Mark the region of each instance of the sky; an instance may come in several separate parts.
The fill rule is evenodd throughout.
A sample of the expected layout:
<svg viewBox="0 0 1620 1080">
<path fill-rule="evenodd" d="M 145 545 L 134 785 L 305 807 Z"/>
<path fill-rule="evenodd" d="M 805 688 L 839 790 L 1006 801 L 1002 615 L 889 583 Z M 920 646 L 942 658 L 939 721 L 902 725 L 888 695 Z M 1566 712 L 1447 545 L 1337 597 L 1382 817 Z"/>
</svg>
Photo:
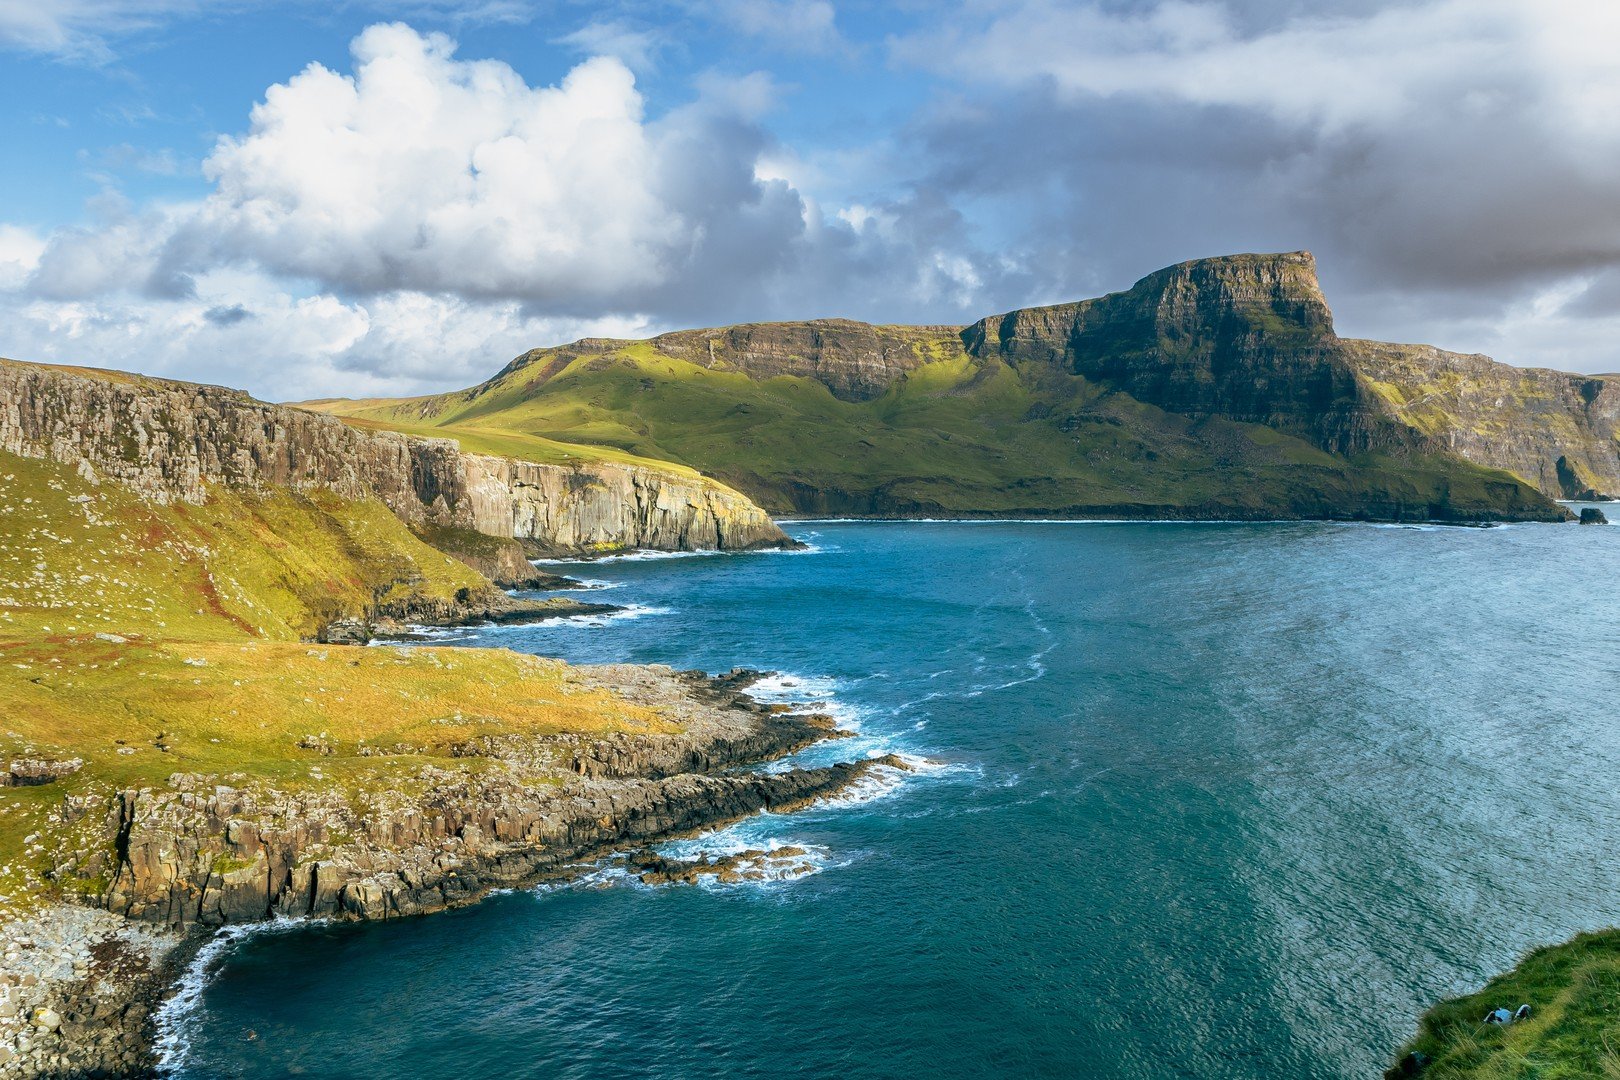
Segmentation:
<svg viewBox="0 0 1620 1080">
<path fill-rule="evenodd" d="M 846 0 L 427 0 L 395 5 L 349 0 L 0 0 L 0 356 L 109 367 L 237 386 L 270 400 L 425 393 L 475 384 L 521 351 L 590 335 L 641 336 L 683 327 L 814 317 L 959 324 L 1016 307 L 1098 296 L 1180 260 L 1247 251 L 1313 250 L 1340 333 L 1490 354 L 1517 365 L 1620 371 L 1620 2 L 1600 0 L 977 0 L 956 4 Z"/>
</svg>

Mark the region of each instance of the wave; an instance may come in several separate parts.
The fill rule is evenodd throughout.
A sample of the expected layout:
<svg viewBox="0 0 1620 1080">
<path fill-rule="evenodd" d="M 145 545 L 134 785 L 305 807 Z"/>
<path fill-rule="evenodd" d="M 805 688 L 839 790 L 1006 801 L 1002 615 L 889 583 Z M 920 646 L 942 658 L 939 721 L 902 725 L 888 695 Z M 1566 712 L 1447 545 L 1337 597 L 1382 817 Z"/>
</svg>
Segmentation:
<svg viewBox="0 0 1620 1080">
<path fill-rule="evenodd" d="M 574 592 L 616 589 L 624 587 L 625 582 L 581 577 L 572 578 L 577 584 L 573 586 L 557 589 L 544 590 L 548 592 Z"/>
<path fill-rule="evenodd" d="M 447 627 L 407 624 L 406 629 L 412 640 L 380 638 L 370 642 L 374 646 L 404 646 L 426 643 L 452 643 L 489 634 L 540 628 L 573 627 L 601 628 L 615 622 L 633 621 L 644 617 L 673 614 L 674 609 L 661 606 L 630 604 L 611 611 L 563 616 L 555 616 L 528 621 L 500 623 L 486 622 L 467 626 Z"/>
<path fill-rule="evenodd" d="M 756 681 L 746 690 L 750 696 L 761 702 L 787 704 L 833 702 L 840 683 L 836 678 L 822 676 L 807 676 L 786 672 L 775 672 Z"/>
<path fill-rule="evenodd" d="M 672 614 L 674 609 L 660 606 L 631 604 L 609 612 L 568 616 L 543 620 L 539 622 L 510 624 L 480 627 L 483 632 L 513 629 L 533 628 L 537 626 L 556 627 L 578 627 L 601 628 L 619 622 L 633 621 L 646 617 Z"/>
<path fill-rule="evenodd" d="M 790 549 L 770 548 L 739 550 L 705 549 L 673 551 L 646 549 L 637 549 L 625 552 L 595 556 L 576 556 L 529 560 L 536 566 L 607 564 L 622 562 L 640 562 L 679 559 L 723 557 L 727 558 L 763 555 L 801 555 L 818 553 L 821 549 L 811 543 L 803 547 Z"/>
<path fill-rule="evenodd" d="M 325 919 L 300 919 L 278 918 L 267 922 L 223 927 L 199 949 L 177 981 L 173 995 L 159 1005 L 154 1014 L 155 1037 L 153 1043 L 159 1076 L 179 1076 L 185 1068 L 190 1051 L 189 1023 L 200 1008 L 207 986 L 236 946 L 249 937 L 298 932 L 329 922 Z"/>
<path fill-rule="evenodd" d="M 860 779 L 837 794 L 816 802 L 815 807 L 837 810 L 863 805 L 893 796 L 917 781 L 955 776 L 982 776 L 982 769 L 964 763 L 942 762 L 910 753 L 886 751 L 902 762 L 903 768 L 887 764 L 875 765 Z"/>
</svg>

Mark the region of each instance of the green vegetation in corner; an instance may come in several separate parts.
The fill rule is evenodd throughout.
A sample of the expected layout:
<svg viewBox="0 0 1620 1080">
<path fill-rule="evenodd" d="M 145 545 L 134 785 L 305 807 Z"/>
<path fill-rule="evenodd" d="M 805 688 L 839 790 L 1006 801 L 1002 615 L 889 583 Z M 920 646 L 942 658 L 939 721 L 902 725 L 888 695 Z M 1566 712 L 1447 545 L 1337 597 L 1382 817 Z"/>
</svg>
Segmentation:
<svg viewBox="0 0 1620 1080">
<path fill-rule="evenodd" d="M 736 487 L 774 513 L 913 515 L 1328 516 L 1428 516 L 1433 507 L 1462 518 L 1488 513 L 1521 485 L 1507 475 L 1448 459 L 1338 458 L 1270 427 L 1171 414 L 1051 365 L 977 358 L 936 341 L 917 354 L 924 361 L 872 400 L 842 400 L 815 379 L 784 375 L 761 379 L 733 370 L 712 369 L 660 353 L 651 342 L 593 342 L 591 346 L 539 351 L 473 390 L 433 398 L 321 404 L 356 423 L 459 438 L 469 449 L 489 439 L 533 440 L 586 457 L 611 453 L 684 464 Z"/>
<path fill-rule="evenodd" d="M 1515 969 L 1492 980 L 1478 992 L 1440 1003 L 1422 1018 L 1419 1036 L 1399 1052 L 1402 1058 L 1416 1051 L 1429 1062 L 1418 1074 L 1425 1080 L 1586 1080 L 1593 1077 L 1620 1080 L 1620 928 L 1580 935 L 1567 943 L 1534 950 Z M 1530 1018 L 1507 1025 L 1485 1024 L 1482 1018 L 1497 1008 L 1516 1010 L 1522 1003 L 1531 1005 Z M 1403 1075 L 1396 1066 L 1388 1075 Z"/>
</svg>

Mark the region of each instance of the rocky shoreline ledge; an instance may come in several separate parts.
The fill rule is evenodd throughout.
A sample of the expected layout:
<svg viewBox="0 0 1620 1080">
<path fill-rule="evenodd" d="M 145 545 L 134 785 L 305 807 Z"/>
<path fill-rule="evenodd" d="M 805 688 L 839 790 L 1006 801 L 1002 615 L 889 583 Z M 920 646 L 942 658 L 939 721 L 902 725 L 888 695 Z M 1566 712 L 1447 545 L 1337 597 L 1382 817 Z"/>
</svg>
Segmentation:
<svg viewBox="0 0 1620 1080">
<path fill-rule="evenodd" d="M 209 775 L 176 774 L 166 787 L 118 791 L 109 808 L 63 803 L 64 821 L 104 814 L 105 852 L 85 857 L 108 881 L 99 907 L 58 904 L 0 926 L 0 1077 L 134 1077 L 154 1075 L 155 1012 L 200 947 L 221 927 L 310 918 L 365 920 L 400 918 L 473 903 L 491 891 L 576 875 L 603 855 L 709 829 L 765 810 L 790 811 L 842 791 L 885 762 L 880 759 L 766 773 L 747 769 L 839 734 L 831 718 L 755 701 L 745 691 L 762 673 L 737 671 L 718 677 L 663 668 L 619 665 L 580 669 L 587 678 L 632 702 L 655 705 L 681 729 L 673 734 L 498 736 L 469 740 L 454 749 L 465 768 L 422 767 L 407 786 L 361 795 L 334 786 L 283 792 L 263 782 L 234 788 Z"/>
</svg>

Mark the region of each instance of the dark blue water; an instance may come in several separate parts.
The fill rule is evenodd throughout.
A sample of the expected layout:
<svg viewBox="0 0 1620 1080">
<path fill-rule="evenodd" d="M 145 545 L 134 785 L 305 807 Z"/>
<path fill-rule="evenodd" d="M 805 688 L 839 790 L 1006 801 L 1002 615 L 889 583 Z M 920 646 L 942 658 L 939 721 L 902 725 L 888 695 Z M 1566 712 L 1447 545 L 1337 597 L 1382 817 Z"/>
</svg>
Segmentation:
<svg viewBox="0 0 1620 1080">
<path fill-rule="evenodd" d="M 1476 985 L 1533 945 L 1620 920 L 1620 587 L 1620 529 L 1528 525 L 1482 530 L 1288 524 L 818 524 L 792 527 L 816 552 L 609 562 L 582 571 L 618 587 L 600 597 L 649 609 L 635 619 L 479 632 L 471 640 L 588 662 L 631 660 L 719 670 L 742 664 L 794 673 L 790 694 L 830 695 L 865 734 L 841 753 L 899 750 L 940 763 L 865 801 L 751 821 L 705 843 L 714 849 L 771 840 L 815 847 L 821 872 L 786 882 L 650 889 L 608 877 L 594 885 L 497 897 L 476 908 L 392 925 L 317 929 L 249 938 L 212 965 L 199 1006 L 183 1019 L 182 1076 L 825 1076 L 1363 1077 L 1375 1074 L 1432 1000 Z"/>
</svg>

